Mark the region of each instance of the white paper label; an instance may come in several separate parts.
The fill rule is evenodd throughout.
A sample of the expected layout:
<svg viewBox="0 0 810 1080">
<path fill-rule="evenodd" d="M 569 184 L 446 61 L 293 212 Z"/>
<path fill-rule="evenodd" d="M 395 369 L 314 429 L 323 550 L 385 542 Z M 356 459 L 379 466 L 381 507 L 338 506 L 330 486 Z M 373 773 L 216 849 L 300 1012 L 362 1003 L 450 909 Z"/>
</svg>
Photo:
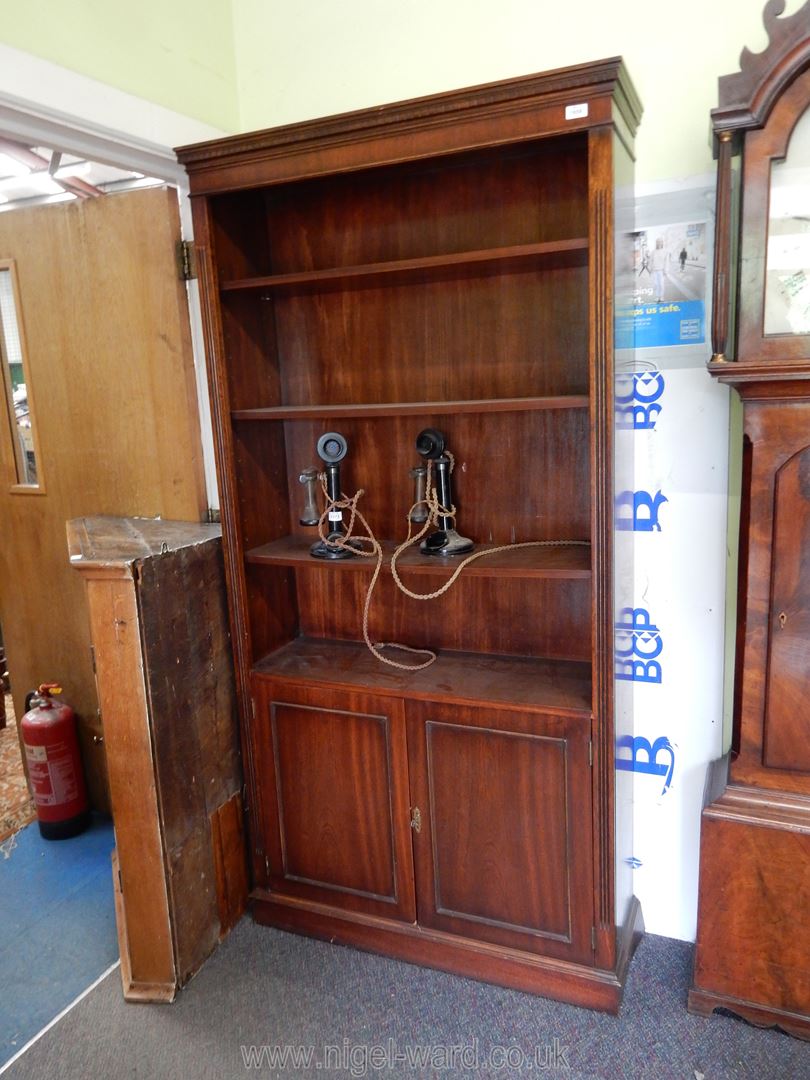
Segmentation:
<svg viewBox="0 0 810 1080">
<path fill-rule="evenodd" d="M 565 119 L 570 120 L 579 118 L 588 117 L 589 109 L 588 103 L 580 103 L 578 104 L 568 105 L 565 109 Z"/>
<path fill-rule="evenodd" d="M 338 522 L 342 521 L 342 511 L 330 511 L 328 515 L 328 520 L 332 522 Z"/>
</svg>

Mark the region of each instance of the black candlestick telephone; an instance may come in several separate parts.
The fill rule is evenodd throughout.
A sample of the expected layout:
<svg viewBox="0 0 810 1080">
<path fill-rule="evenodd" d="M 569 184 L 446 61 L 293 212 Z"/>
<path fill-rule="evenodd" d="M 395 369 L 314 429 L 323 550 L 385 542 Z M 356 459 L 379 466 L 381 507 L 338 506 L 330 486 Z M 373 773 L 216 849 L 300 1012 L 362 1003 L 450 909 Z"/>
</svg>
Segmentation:
<svg viewBox="0 0 810 1080">
<path fill-rule="evenodd" d="M 420 552 L 433 556 L 452 556 L 466 553 L 474 549 L 473 541 L 460 535 L 455 527 L 455 508 L 453 504 L 451 474 L 455 460 L 447 449 L 445 434 L 434 428 L 426 428 L 416 438 L 416 450 L 427 464 L 411 469 L 410 474 L 415 483 L 414 503 L 409 514 L 409 522 L 421 524 L 427 522 L 437 527 L 421 542 Z M 305 503 L 299 520 L 302 525 L 319 527 L 326 518 L 328 531 L 310 549 L 311 557 L 323 559 L 342 559 L 354 557 L 359 551 L 348 535 L 343 520 L 340 463 L 345 457 L 348 449 L 346 438 L 336 432 L 328 432 L 319 437 L 316 450 L 324 464 L 323 475 L 313 465 L 300 472 L 299 481 L 305 488 Z M 320 480 L 327 508 L 320 514 L 317 503 L 317 488 Z M 435 477 L 434 486 L 426 490 L 431 469 Z"/>
<path fill-rule="evenodd" d="M 347 441 L 340 433 L 327 432 L 318 439 L 317 452 L 324 464 L 323 483 L 326 500 L 326 509 L 323 515 L 318 513 L 315 493 L 319 477 L 318 469 L 310 467 L 302 471 L 298 481 L 306 486 L 305 507 L 299 520 L 302 525 L 319 525 L 324 517 L 328 522 L 328 533 L 311 546 L 310 551 L 311 557 L 333 560 L 351 558 L 356 555 L 352 541 L 347 535 L 342 511 L 337 505 L 341 500 L 340 463 L 347 454 Z"/>
<path fill-rule="evenodd" d="M 426 555 L 449 556 L 461 554 L 471 551 L 474 546 L 473 541 L 460 535 L 455 528 L 455 509 L 453 505 L 451 479 L 454 458 L 446 451 L 446 441 L 443 433 L 432 427 L 421 431 L 416 440 L 416 449 L 425 460 L 432 462 L 435 471 L 437 508 L 436 523 L 439 527 L 427 536 L 420 545 L 420 551 Z M 417 505 L 419 500 L 419 492 L 417 486 Z M 411 513 L 411 521 L 417 520 Z M 419 478 L 415 477 L 418 485 Z"/>
</svg>

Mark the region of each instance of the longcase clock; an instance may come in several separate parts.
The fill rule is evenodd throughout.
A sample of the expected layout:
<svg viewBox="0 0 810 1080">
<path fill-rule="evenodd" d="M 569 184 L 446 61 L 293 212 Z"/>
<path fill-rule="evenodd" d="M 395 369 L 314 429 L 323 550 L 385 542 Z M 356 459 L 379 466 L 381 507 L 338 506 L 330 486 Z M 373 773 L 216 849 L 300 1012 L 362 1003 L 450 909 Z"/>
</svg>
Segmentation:
<svg viewBox="0 0 810 1080">
<path fill-rule="evenodd" d="M 743 403 L 741 532 L 740 536 L 734 722 L 731 753 L 713 768 L 702 820 L 698 929 L 690 1010 L 707 1014 L 720 1005 L 756 1023 L 780 1028 L 810 1038 L 810 598 L 810 2 L 789 18 L 779 18 L 785 0 L 770 0 L 764 15 L 770 45 L 761 54 L 742 53 L 740 72 L 721 78 L 713 124 L 718 156 L 718 182 L 712 375 L 736 388 Z M 739 211 L 732 194 L 735 157 L 741 161 Z"/>
</svg>

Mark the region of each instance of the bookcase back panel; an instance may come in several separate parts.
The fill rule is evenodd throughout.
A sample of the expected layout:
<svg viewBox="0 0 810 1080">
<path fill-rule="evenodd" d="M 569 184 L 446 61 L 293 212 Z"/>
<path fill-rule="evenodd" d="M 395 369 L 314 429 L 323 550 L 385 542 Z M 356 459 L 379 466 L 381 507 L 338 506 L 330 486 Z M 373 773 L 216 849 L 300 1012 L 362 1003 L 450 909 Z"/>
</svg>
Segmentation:
<svg viewBox="0 0 810 1080">
<path fill-rule="evenodd" d="M 225 294 L 221 307 L 224 355 L 230 407 L 235 409 L 281 404 L 281 385 L 277 349 L 274 303 L 248 293 Z"/>
<path fill-rule="evenodd" d="M 296 421 L 285 424 L 289 491 L 294 494 L 289 512 L 290 532 L 314 536 L 314 531 L 298 525 L 301 498 L 298 477 L 304 467 L 320 464 L 315 449 L 320 436 L 331 429 L 340 432 L 348 441 L 348 452 L 341 466 L 342 490 L 349 496 L 363 488 L 359 506 L 379 539 L 404 540 L 407 534 L 407 515 L 414 499 L 414 483 L 408 472 L 422 461 L 415 449 L 416 436 L 427 426 L 441 429 L 456 460 L 452 480 L 458 531 L 478 542 L 506 543 L 544 539 L 589 539 L 590 522 L 589 451 L 589 418 L 588 409 L 557 409 L 548 411 L 420 416 L 326 421 Z"/>
<path fill-rule="evenodd" d="M 265 223 L 266 217 L 266 197 L 263 189 L 256 189 L 225 194 L 211 200 L 212 244 L 214 260 L 217 267 L 220 280 L 244 278 L 267 272 L 270 259 L 268 233 Z"/>
<path fill-rule="evenodd" d="M 587 579 L 555 581 L 460 577 L 444 596 L 422 602 L 403 596 L 387 573 L 383 573 L 377 583 L 370 610 L 369 629 L 373 641 L 393 641 L 415 647 L 586 661 L 591 657 L 590 620 L 590 583 Z M 321 567 L 298 571 L 297 584 L 301 634 L 319 638 L 362 640 L 362 618 L 367 587 L 371 575 Z M 406 583 L 416 592 L 429 592 L 440 587 L 436 579 L 408 577 Z M 413 662 L 406 654 L 391 654 L 392 659 Z"/>
<path fill-rule="evenodd" d="M 251 423 L 236 422 L 233 429 L 233 450 L 239 535 L 245 551 L 287 534 L 291 500 L 288 484 L 283 427 L 277 423 Z M 296 472 L 294 492 L 297 501 L 299 487 Z"/>
<path fill-rule="evenodd" d="M 577 266 L 295 295 L 275 297 L 276 346 L 282 369 L 282 404 L 410 401 L 580 394 L 588 392 L 588 267 Z"/>
<path fill-rule="evenodd" d="M 212 200 L 217 229 L 217 258 L 221 280 L 356 265 L 587 236 L 587 145 L 582 135 L 547 143 L 535 143 L 439 157 L 405 165 L 390 166 L 271 187 L 252 193 L 252 215 L 230 194 Z"/>
<path fill-rule="evenodd" d="M 295 572 L 288 568 L 271 568 L 248 565 L 245 572 L 246 593 L 251 647 L 251 662 L 256 663 L 273 651 L 296 637 L 299 632 L 299 621 L 296 596 Z"/>
</svg>

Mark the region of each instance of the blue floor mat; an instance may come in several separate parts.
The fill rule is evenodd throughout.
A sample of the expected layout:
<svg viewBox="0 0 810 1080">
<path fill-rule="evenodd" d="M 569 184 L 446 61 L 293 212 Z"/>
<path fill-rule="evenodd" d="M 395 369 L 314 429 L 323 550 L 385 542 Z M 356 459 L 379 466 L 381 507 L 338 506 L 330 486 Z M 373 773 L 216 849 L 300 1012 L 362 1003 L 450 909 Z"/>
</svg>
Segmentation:
<svg viewBox="0 0 810 1080">
<path fill-rule="evenodd" d="M 94 816 L 90 829 L 78 837 L 59 841 L 44 841 L 35 822 L 0 847 L 0 1067 L 118 958 L 110 858 L 114 843 L 113 827 L 109 819 Z"/>
</svg>

